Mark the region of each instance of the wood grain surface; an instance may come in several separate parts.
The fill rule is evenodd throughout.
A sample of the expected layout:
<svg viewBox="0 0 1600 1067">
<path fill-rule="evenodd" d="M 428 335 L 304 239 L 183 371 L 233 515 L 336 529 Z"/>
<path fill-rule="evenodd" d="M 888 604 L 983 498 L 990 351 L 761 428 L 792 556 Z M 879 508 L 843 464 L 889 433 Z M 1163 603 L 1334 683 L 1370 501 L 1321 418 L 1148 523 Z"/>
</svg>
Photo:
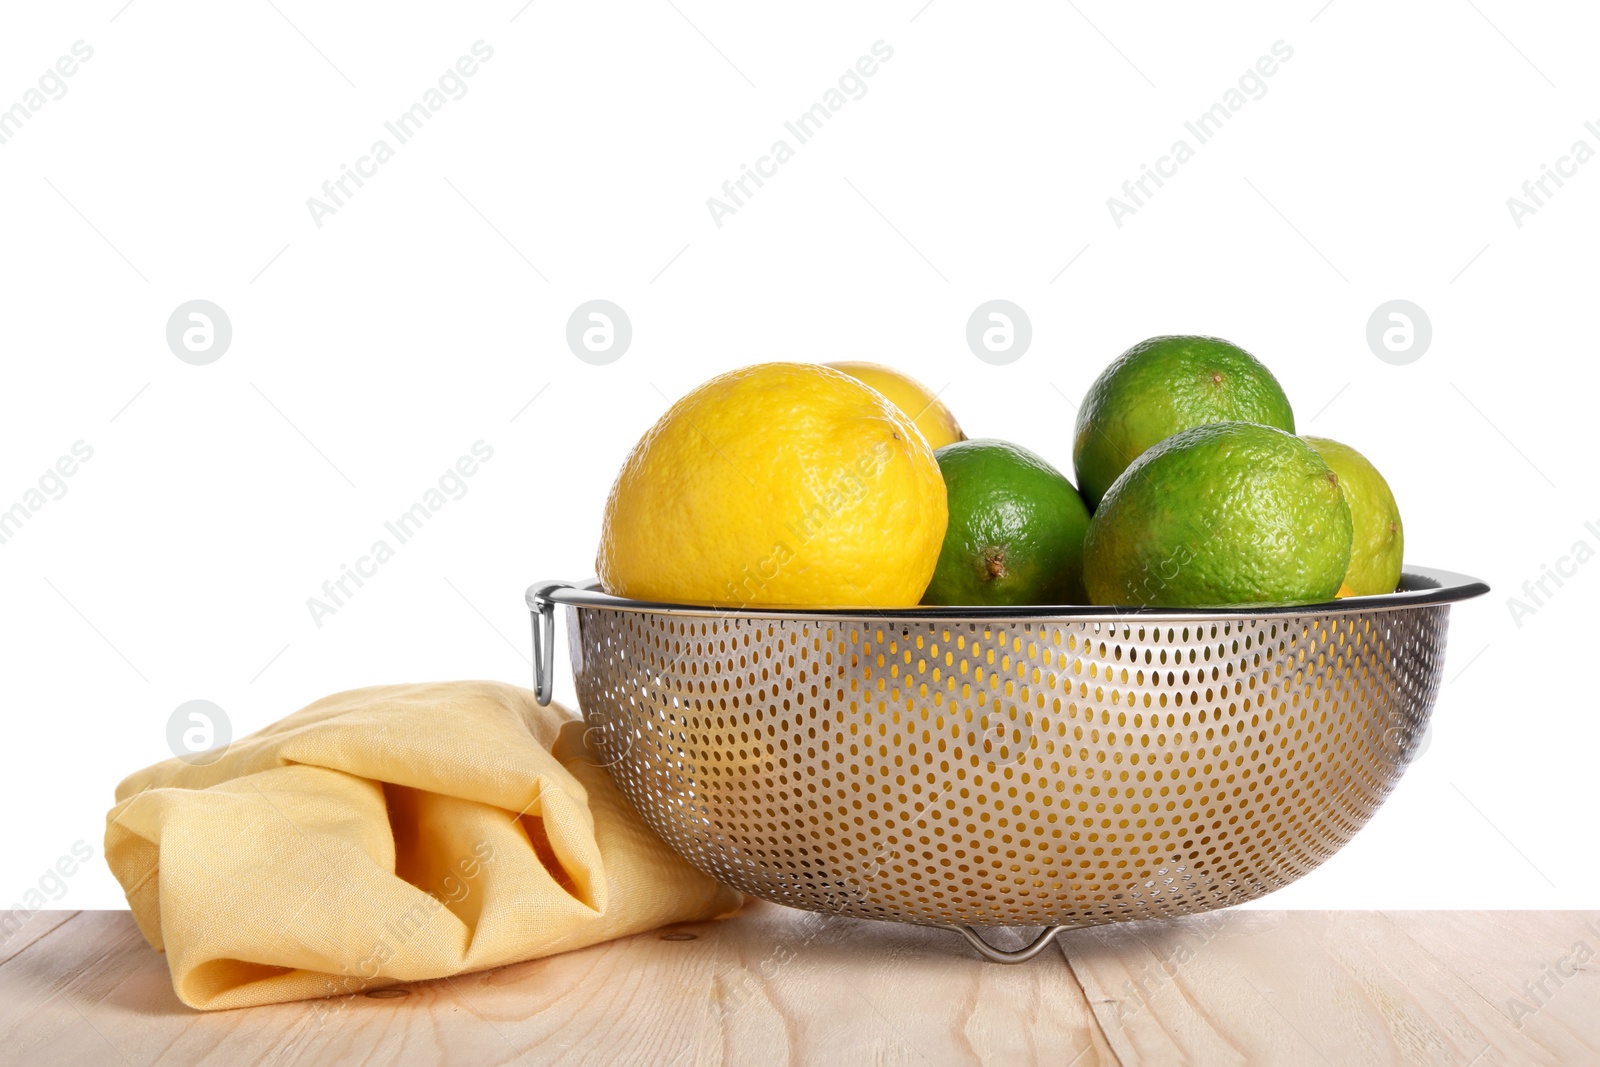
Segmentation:
<svg viewBox="0 0 1600 1067">
<path fill-rule="evenodd" d="M 173 997 L 163 957 L 147 948 L 126 912 L 37 913 L 0 945 L 0 1062 L 37 1064 L 342 1063 L 579 1064 L 1131 1064 L 1600 1064 L 1600 913 L 1504 912 L 1419 913 L 1230 911 L 1178 920 L 1079 930 L 1027 965 L 984 963 L 951 932 L 820 916 L 757 902 L 729 920 L 673 927 L 540 961 L 359 996 L 216 1013 L 191 1012 Z"/>
</svg>

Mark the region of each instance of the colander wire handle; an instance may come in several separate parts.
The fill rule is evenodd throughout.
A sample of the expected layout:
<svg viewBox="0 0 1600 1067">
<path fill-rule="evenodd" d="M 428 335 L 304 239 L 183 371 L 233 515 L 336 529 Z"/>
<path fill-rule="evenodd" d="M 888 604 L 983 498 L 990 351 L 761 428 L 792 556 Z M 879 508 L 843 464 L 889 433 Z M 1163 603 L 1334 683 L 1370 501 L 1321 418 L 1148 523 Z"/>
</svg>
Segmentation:
<svg viewBox="0 0 1600 1067">
<path fill-rule="evenodd" d="M 554 661 L 554 602 L 549 596 L 554 590 L 572 587 L 572 583 L 561 581 L 534 583 L 526 592 L 525 601 L 530 611 L 534 657 L 534 689 L 538 705 L 545 706 L 550 703 L 553 689 Z"/>
<path fill-rule="evenodd" d="M 948 927 L 961 934 L 979 953 L 992 962 L 1012 964 L 1027 962 L 1044 950 L 1066 927 L 1060 926 L 1047 927 L 1030 943 L 1018 950 L 1005 950 L 993 946 L 971 925 L 953 925 Z"/>
</svg>

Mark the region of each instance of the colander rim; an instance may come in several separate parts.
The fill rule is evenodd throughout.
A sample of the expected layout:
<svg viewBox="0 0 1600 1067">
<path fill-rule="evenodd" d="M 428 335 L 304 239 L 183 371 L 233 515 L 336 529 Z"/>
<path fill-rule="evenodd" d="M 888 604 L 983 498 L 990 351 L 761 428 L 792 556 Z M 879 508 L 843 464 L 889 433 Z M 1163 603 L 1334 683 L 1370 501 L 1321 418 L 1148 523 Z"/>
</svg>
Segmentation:
<svg viewBox="0 0 1600 1067">
<path fill-rule="evenodd" d="M 527 589 L 525 602 L 535 612 L 547 603 L 571 607 L 707 618 L 733 618 L 784 621 L 829 619 L 883 622 L 1072 620 L 1113 622 L 1133 618 L 1143 621 L 1187 621 L 1275 616 L 1342 615 L 1441 606 L 1477 597 L 1490 592 L 1490 585 L 1469 575 L 1431 567 L 1408 566 L 1403 569 L 1400 587 L 1393 593 L 1340 599 L 1331 601 L 1195 607 L 1165 607 L 1077 605 L 915 607 L 879 610 L 868 607 L 822 608 L 737 608 L 621 598 L 601 591 L 597 580 L 536 582 Z"/>
</svg>

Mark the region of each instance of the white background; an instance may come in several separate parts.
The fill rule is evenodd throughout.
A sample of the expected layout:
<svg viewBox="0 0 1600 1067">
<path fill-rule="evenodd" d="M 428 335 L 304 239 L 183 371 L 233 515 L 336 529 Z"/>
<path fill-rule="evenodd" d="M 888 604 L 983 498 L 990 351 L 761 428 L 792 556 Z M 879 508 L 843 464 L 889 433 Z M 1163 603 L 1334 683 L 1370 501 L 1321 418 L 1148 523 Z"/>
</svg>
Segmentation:
<svg viewBox="0 0 1600 1067">
<path fill-rule="evenodd" d="M 1596 15 L 1580 6 L 1486 0 L 984 5 L 964 0 L 766 5 L 657 0 L 607 4 L 338 5 L 105 0 L 90 5 L 8 5 L 0 32 L 0 107 L 10 106 L 79 39 L 95 54 L 0 150 L 5 387 L 0 390 L 0 509 L 11 506 L 79 439 L 94 455 L 0 552 L 5 707 L 0 908 L 17 902 L 79 838 L 97 854 L 52 907 L 121 907 L 121 892 L 98 858 L 105 811 L 121 776 L 167 755 L 167 717 L 184 700 L 216 701 L 239 737 L 333 690 L 383 682 L 479 676 L 528 683 L 526 584 L 591 573 L 602 501 L 621 458 L 670 400 L 722 369 L 773 358 L 887 361 L 944 390 L 969 434 L 1007 436 L 1070 468 L 1072 405 L 1106 362 L 1143 336 L 1211 332 L 1249 347 L 1278 374 L 1305 430 L 1354 443 L 1385 471 L 1404 510 L 1409 560 L 1483 576 L 1496 593 L 1456 609 L 1432 743 L 1372 825 L 1326 866 L 1264 904 L 1313 907 L 1600 907 L 1593 833 L 1597 560 L 1517 624 L 1506 600 L 1583 538 L 1600 549 L 1594 469 L 1597 161 L 1516 227 L 1505 202 L 1600 119 Z M 495 454 L 427 527 L 319 629 L 305 605 L 479 439 Z M 1294 58 L 1138 213 L 1115 226 L 1105 203 L 1281 39 Z M 736 214 L 715 226 L 705 204 L 880 39 L 894 58 Z M 305 206 L 480 39 L 495 51 L 455 99 L 319 229 Z M 632 316 L 633 346 L 609 367 L 580 363 L 563 342 L 567 315 L 589 298 L 613 299 Z M 994 368 L 966 349 L 964 323 L 978 303 L 998 296 L 1028 310 L 1035 340 L 1020 361 Z M 196 297 L 218 302 L 233 321 L 232 347 L 208 367 L 180 363 L 164 341 L 172 309 Z M 1380 362 L 1364 340 L 1372 309 L 1395 297 L 1417 302 L 1433 320 L 1432 347 L 1407 367 Z"/>
</svg>

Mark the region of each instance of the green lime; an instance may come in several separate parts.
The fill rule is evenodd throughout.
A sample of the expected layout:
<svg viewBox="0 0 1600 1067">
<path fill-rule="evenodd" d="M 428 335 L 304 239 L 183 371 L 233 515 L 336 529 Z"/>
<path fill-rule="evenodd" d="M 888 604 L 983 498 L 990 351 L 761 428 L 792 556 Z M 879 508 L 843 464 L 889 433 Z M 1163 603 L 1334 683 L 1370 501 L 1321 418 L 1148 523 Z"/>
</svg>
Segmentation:
<svg viewBox="0 0 1600 1067">
<path fill-rule="evenodd" d="M 1351 558 L 1343 583 L 1352 595 L 1361 596 L 1394 592 L 1399 582 L 1402 565 L 1404 537 L 1401 516 L 1389 486 L 1377 469 L 1360 453 L 1348 446 L 1325 438 L 1306 436 L 1302 439 L 1318 453 L 1338 477 L 1351 512 L 1353 532 Z"/>
<path fill-rule="evenodd" d="M 976 439 L 946 445 L 934 452 L 948 491 L 949 519 L 939 559 L 921 603 L 932 605 L 1020 605 L 1084 603 L 1081 550 L 1090 515 L 1071 481 L 1036 454 L 1013 444 L 991 439 Z"/>
<path fill-rule="evenodd" d="M 1261 423 L 1294 433 L 1292 407 L 1274 376 L 1252 354 L 1222 339 L 1188 335 L 1155 337 L 1136 344 L 1111 363 L 1091 386 L 1077 415 L 1073 456 L 1078 485 L 1092 511 L 1121 472 L 1147 449 L 1175 433 L 1203 424 L 1234 421 Z"/>
<path fill-rule="evenodd" d="M 1092 604 L 1192 606 L 1322 601 L 1332 599 L 1341 585 L 1351 554 L 1351 517 L 1337 476 L 1311 446 L 1288 432 L 1257 424 L 1233 422 L 1203 425 L 1173 435 L 1142 454 L 1109 488 L 1090 524 L 1084 551 L 1085 581 Z"/>
</svg>

